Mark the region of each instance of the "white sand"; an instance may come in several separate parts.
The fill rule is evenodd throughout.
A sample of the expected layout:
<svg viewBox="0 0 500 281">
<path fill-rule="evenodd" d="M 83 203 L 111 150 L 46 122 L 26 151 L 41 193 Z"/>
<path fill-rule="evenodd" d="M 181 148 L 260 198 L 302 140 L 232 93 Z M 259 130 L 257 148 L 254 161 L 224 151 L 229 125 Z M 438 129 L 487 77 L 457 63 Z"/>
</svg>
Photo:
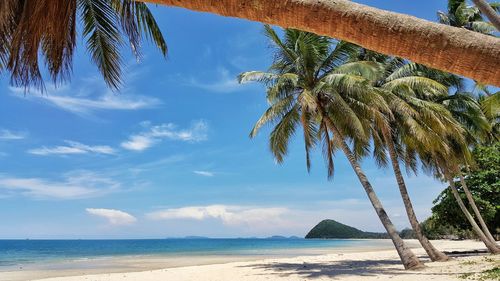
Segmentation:
<svg viewBox="0 0 500 281">
<path fill-rule="evenodd" d="M 417 248 L 413 251 L 426 262 L 427 267 L 423 269 L 414 271 L 404 270 L 399 260 L 395 250 L 389 250 L 361 252 L 338 254 L 328 254 L 316 256 L 305 256 L 290 258 L 268 259 L 263 260 L 180 267 L 136 272 L 112 273 L 41 279 L 35 275 L 25 280 L 66 281 L 122 281 L 126 280 L 149 281 L 163 281 L 167 280 L 178 281 L 241 281 L 286 280 L 290 281 L 319 280 L 356 280 L 365 281 L 372 280 L 417 281 L 437 280 L 441 281 L 454 280 L 465 280 L 458 275 L 469 273 L 477 273 L 500 265 L 500 257 L 485 254 L 477 255 L 459 256 L 448 262 L 429 263 L 422 248 Z M 441 250 L 450 251 L 458 251 L 484 249 L 484 245 L 476 241 L 433 241 L 434 245 Z"/>
</svg>

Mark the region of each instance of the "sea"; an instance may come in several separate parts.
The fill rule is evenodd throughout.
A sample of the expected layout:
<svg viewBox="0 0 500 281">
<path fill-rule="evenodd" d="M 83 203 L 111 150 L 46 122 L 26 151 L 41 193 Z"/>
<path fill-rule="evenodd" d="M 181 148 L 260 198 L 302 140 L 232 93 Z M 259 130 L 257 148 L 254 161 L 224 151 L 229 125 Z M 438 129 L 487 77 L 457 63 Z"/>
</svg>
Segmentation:
<svg viewBox="0 0 500 281">
<path fill-rule="evenodd" d="M 295 238 L 291 239 L 275 238 L 260 239 L 256 238 L 213 239 L 197 238 L 185 238 L 181 239 L 156 239 L 134 240 L 0 240 L 0 272 L 32 267 L 34 268 L 38 265 L 45 265 L 41 268 L 48 269 L 47 265 L 52 265 L 52 268 L 57 269 L 55 265 L 64 263 L 66 267 L 70 264 L 81 267 L 83 261 L 130 258 L 138 259 L 157 258 L 194 257 L 210 257 L 223 256 L 231 260 L 231 257 L 249 257 L 256 258 L 279 257 L 321 254 L 331 252 L 346 252 L 354 249 L 374 247 L 378 248 L 386 246 L 390 249 L 391 245 L 387 240 L 360 240 L 338 239 L 307 239 Z M 67 263 L 74 261 L 78 263 Z"/>
</svg>

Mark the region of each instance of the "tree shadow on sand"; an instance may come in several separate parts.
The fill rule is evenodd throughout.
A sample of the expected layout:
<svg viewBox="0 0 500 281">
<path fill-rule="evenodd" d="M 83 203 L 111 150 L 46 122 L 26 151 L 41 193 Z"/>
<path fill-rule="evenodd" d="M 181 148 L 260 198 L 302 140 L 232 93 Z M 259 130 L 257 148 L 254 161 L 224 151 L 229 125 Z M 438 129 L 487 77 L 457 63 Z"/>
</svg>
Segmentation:
<svg viewBox="0 0 500 281">
<path fill-rule="evenodd" d="M 440 275 L 461 274 L 458 272 L 450 273 L 413 270 L 405 270 L 399 259 L 389 260 L 384 258 L 379 260 L 349 260 L 325 262 L 301 263 L 276 262 L 268 263 L 263 263 L 247 265 L 240 267 L 250 267 L 256 269 L 264 270 L 265 272 L 259 275 L 265 275 L 274 274 L 283 277 L 287 277 L 293 275 L 298 275 L 304 278 L 312 278 L 327 277 L 332 278 L 346 276 L 357 276 L 362 277 L 380 275 L 428 275 L 426 274 Z"/>
</svg>

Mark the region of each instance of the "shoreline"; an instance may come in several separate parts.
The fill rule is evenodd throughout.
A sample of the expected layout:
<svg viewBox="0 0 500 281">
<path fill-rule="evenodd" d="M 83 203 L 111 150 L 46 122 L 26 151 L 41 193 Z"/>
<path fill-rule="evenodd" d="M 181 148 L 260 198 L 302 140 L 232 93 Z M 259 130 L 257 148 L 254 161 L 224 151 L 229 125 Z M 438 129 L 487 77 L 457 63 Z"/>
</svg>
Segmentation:
<svg viewBox="0 0 500 281">
<path fill-rule="evenodd" d="M 261 248 L 229 251 L 223 250 L 214 252 L 210 251 L 199 251 L 164 253 L 94 256 L 48 258 L 34 262 L 30 261 L 0 267 L 0 281 L 17 281 L 30 280 L 33 276 L 46 278 L 64 276 L 131 272 L 203 265 L 209 265 L 236 262 L 246 262 L 277 258 L 288 258 L 300 256 L 313 256 L 336 253 L 360 252 L 393 249 L 392 241 L 385 239 L 333 239 L 329 241 L 353 241 L 357 242 L 321 247 L 316 246 L 291 248 Z"/>
<path fill-rule="evenodd" d="M 405 271 L 400 263 L 395 250 L 375 246 L 369 247 L 326 249 L 327 253 L 315 253 L 309 249 L 302 249 L 305 251 L 287 257 L 237 256 L 212 255 L 191 257 L 182 256 L 170 257 L 145 257 L 123 258 L 119 257 L 107 260 L 96 260 L 97 262 L 81 268 L 65 270 L 64 266 L 57 270 L 24 270 L 0 272 L 0 281 L 14 281 L 35 280 L 56 281 L 82 281 L 86 280 L 101 281 L 136 280 L 146 281 L 175 280 L 225 280 L 292 280 L 329 280 L 333 279 L 348 280 L 386 280 L 413 280 L 411 276 L 422 278 L 421 274 L 428 275 L 427 280 L 460 280 L 455 275 L 467 267 L 474 272 L 486 266 L 481 262 L 485 255 L 472 255 L 454 259 L 450 262 L 440 263 L 426 263 L 427 267 L 422 271 Z M 432 242 L 437 248 L 447 251 L 456 251 L 479 250 L 484 248 L 480 242 L 467 240 L 461 241 L 440 240 Z M 418 256 L 426 254 L 421 248 L 417 248 L 418 242 L 414 240 L 406 240 Z M 492 256 L 494 266 L 500 264 L 500 258 Z M 451 275 L 447 276 L 447 270 Z"/>
</svg>

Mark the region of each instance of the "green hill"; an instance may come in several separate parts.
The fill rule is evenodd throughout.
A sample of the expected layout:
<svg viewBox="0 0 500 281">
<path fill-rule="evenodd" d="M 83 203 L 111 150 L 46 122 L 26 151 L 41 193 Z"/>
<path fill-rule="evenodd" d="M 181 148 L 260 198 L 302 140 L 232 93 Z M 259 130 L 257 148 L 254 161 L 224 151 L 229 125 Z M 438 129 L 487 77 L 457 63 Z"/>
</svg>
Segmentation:
<svg viewBox="0 0 500 281">
<path fill-rule="evenodd" d="M 317 238 L 327 239 L 330 238 L 341 238 L 346 239 L 350 238 L 363 239 L 384 239 L 388 238 L 387 234 L 383 233 L 365 232 L 355 228 L 338 222 L 334 220 L 327 219 L 322 221 L 309 231 L 309 232 L 305 237 L 306 239 Z"/>
</svg>

